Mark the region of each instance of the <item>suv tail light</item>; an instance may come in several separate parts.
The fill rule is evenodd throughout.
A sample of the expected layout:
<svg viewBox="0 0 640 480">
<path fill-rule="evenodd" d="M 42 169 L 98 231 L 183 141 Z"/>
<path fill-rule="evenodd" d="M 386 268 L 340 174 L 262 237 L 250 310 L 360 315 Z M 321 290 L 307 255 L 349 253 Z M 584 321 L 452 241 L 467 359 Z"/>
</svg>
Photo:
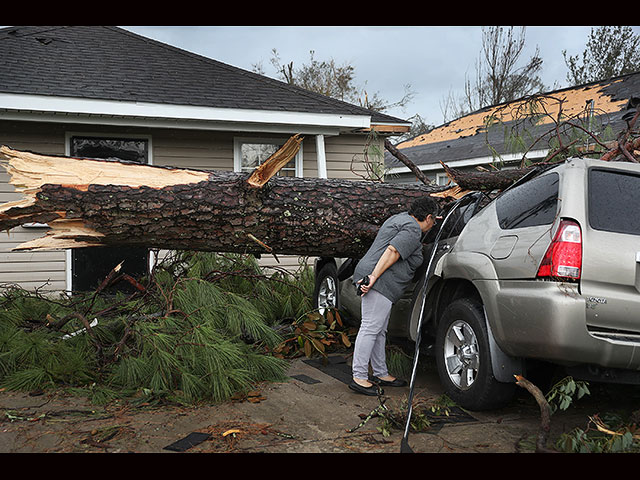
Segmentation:
<svg viewBox="0 0 640 480">
<path fill-rule="evenodd" d="M 582 244 L 580 227 L 576 222 L 567 220 L 561 220 L 560 225 L 556 234 L 542 261 L 537 274 L 537 277 L 557 278 L 565 280 L 580 280 L 582 256 Z"/>
</svg>

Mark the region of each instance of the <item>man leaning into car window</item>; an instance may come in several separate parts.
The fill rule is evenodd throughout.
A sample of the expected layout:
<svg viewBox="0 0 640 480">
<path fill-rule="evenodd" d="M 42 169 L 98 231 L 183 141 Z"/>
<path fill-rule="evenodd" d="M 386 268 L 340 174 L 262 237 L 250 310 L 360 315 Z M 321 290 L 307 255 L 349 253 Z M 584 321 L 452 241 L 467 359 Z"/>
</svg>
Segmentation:
<svg viewBox="0 0 640 480">
<path fill-rule="evenodd" d="M 436 202 L 428 197 L 417 199 L 411 206 L 409 211 L 393 215 L 383 223 L 372 245 L 356 267 L 352 278 L 362 293 L 361 313 L 362 317 L 361 325 L 355 342 L 352 366 L 353 380 L 348 387 L 356 392 L 368 395 L 378 395 L 378 386 L 405 386 L 407 382 L 390 375 L 387 368 L 385 350 L 387 329 L 392 305 L 400 298 L 412 279 L 416 270 L 423 263 L 422 246 L 422 235 L 434 226 L 438 208 Z M 369 362 L 374 376 L 369 380 Z"/>
</svg>

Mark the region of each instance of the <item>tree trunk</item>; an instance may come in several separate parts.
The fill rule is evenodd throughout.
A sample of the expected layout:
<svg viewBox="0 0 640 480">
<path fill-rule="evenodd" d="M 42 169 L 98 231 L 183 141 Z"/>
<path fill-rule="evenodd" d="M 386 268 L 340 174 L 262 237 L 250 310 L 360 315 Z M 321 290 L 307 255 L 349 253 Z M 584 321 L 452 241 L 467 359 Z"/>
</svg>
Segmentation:
<svg viewBox="0 0 640 480">
<path fill-rule="evenodd" d="M 441 162 L 440 163 L 451 180 L 457 184 L 462 190 L 469 191 L 485 191 L 502 190 L 508 187 L 532 170 L 535 167 L 529 167 L 514 169 L 484 172 L 473 171 L 465 172 L 453 169 Z"/>
<path fill-rule="evenodd" d="M 365 253 L 385 219 L 395 213 L 406 211 L 415 198 L 443 191 L 442 187 L 378 183 L 366 181 L 282 177 L 262 178 L 258 187 L 249 184 L 249 175 L 229 172 L 211 172 L 86 159 L 44 156 L 2 147 L 0 151 L 9 161 L 5 166 L 18 190 L 26 194 L 25 200 L 0 205 L 0 229 L 5 230 L 29 222 L 47 222 L 51 228 L 45 236 L 18 246 L 17 250 L 61 249 L 94 246 L 141 246 L 153 248 L 245 253 L 267 253 L 314 256 L 357 257 Z M 446 203 L 448 199 L 438 198 L 437 202 Z M 279 163 L 285 163 L 280 155 Z"/>
</svg>

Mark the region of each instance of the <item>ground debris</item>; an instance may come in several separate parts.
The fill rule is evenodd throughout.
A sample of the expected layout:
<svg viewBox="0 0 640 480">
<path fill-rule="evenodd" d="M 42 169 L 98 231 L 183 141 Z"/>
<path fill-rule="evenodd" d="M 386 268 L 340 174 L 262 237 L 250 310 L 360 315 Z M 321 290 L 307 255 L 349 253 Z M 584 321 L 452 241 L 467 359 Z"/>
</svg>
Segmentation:
<svg viewBox="0 0 640 480">
<path fill-rule="evenodd" d="M 224 421 L 209 426 L 199 430 L 211 436 L 204 446 L 197 451 L 201 453 L 224 453 L 249 449 L 253 450 L 265 447 L 276 442 L 280 443 L 296 439 L 293 435 L 275 429 L 272 424 L 264 423 L 254 423 L 239 421 Z M 240 441 L 244 441 L 242 447 L 238 446 Z"/>
<path fill-rule="evenodd" d="M 135 434 L 134 429 L 127 425 L 110 425 L 108 426 L 100 427 L 92 430 L 89 436 L 80 441 L 81 444 L 104 449 L 113 448 L 107 442 L 122 436 Z"/>
</svg>

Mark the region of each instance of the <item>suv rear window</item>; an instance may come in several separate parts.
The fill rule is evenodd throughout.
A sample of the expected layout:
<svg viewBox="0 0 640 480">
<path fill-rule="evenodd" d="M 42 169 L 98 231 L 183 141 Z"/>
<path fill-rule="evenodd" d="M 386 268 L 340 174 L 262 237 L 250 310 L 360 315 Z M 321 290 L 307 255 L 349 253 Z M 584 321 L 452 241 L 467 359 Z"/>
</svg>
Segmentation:
<svg viewBox="0 0 640 480">
<path fill-rule="evenodd" d="M 640 195 L 640 175 L 631 174 L 619 171 L 599 169 L 590 169 L 589 174 L 589 222 L 592 229 L 620 233 L 640 235 Z"/>
<path fill-rule="evenodd" d="M 558 173 L 551 173 L 533 179 L 502 194 L 496 201 L 496 208 L 499 224 L 502 229 L 509 229 L 552 224 L 555 218 L 557 210 L 559 177 Z"/>
</svg>

